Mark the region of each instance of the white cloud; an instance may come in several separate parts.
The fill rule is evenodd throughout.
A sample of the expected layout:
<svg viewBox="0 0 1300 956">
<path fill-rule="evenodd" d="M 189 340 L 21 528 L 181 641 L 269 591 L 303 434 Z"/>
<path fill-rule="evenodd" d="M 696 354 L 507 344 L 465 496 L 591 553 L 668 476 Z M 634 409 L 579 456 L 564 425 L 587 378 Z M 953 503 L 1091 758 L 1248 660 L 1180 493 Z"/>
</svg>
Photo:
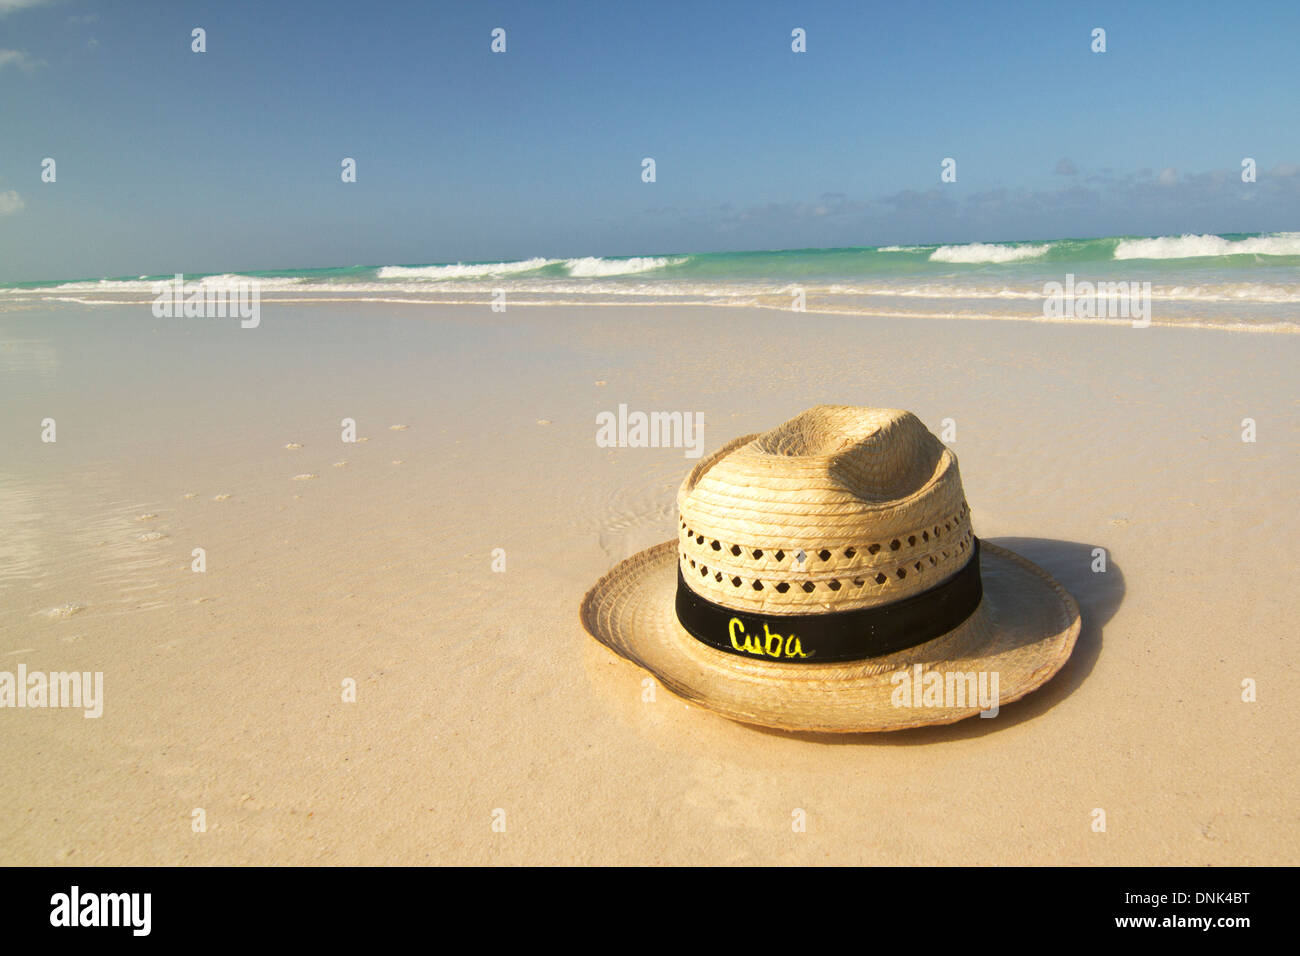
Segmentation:
<svg viewBox="0 0 1300 956">
<path fill-rule="evenodd" d="M 9 65 L 29 72 L 40 66 L 44 66 L 44 61 L 33 59 L 26 51 L 6 49 L 0 49 L 0 70 Z"/>
<path fill-rule="evenodd" d="M 24 202 L 21 197 L 16 191 L 11 190 L 4 192 L 0 192 L 0 216 L 10 215 L 19 211 L 24 208 Z"/>
<path fill-rule="evenodd" d="M 50 1 L 48 0 L 0 0 L 0 16 L 23 9 L 41 5 Z"/>
</svg>

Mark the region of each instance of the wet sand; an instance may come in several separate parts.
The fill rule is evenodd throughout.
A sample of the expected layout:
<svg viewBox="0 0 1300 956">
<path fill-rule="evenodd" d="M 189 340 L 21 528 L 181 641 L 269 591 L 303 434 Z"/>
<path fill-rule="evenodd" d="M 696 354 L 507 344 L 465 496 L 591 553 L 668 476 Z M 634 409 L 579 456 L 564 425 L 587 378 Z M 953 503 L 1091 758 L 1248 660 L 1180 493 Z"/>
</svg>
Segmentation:
<svg viewBox="0 0 1300 956">
<path fill-rule="evenodd" d="M 1297 774 L 1296 563 L 1300 337 L 1280 335 L 1015 322 L 876 319 L 709 308 L 513 308 L 267 304 L 257 330 L 221 320 L 154 320 L 147 307 L 33 310 L 0 316 L 0 670 L 103 672 L 104 715 L 92 720 L 73 710 L 0 709 L 0 862 L 21 864 L 324 863 L 939 863 L 1294 864 L 1300 861 L 1294 802 Z M 586 637 L 577 620 L 583 592 L 619 559 L 673 536 L 675 488 L 695 462 L 680 448 L 600 448 L 595 419 L 625 403 L 631 410 L 703 413 L 706 454 L 736 436 L 769 428 L 819 402 L 909 408 L 938 433 L 949 418 L 976 534 L 1040 562 L 1079 599 L 1085 626 L 1073 658 L 1048 686 L 989 720 L 865 737 L 793 737 L 730 723 L 659 691 L 644 701 L 642 673 Z M 1094 548 L 1106 548 L 1108 571 L 1093 573 Z M 57 442 L 40 441 L 45 418 L 57 421 Z M 1245 417 L 1256 421 L 1257 441 L 1240 440 Z M 1257 682 L 1257 702 L 1241 701 L 1245 679 Z M 806 812 L 807 832 L 792 832 L 794 811 Z M 345 417 L 364 441 L 342 442 Z"/>
</svg>

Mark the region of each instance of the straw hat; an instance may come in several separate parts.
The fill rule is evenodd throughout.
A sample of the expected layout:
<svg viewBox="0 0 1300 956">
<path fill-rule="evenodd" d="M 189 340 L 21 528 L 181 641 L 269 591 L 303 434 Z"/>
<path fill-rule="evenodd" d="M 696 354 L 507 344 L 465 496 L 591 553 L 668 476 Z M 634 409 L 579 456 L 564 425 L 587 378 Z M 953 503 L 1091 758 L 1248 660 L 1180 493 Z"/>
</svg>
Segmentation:
<svg viewBox="0 0 1300 956">
<path fill-rule="evenodd" d="M 622 561 L 586 594 L 580 611 L 584 626 L 599 642 L 653 674 L 668 690 L 732 719 L 789 731 L 866 732 L 948 723 L 991 709 L 976 697 L 976 681 L 995 689 L 998 706 L 1016 700 L 1049 680 L 1069 657 L 1081 625 L 1074 599 L 1045 571 L 1008 550 L 975 539 L 955 456 L 909 411 L 820 405 L 765 433 L 738 438 L 698 464 L 678 489 L 678 537 Z"/>
</svg>

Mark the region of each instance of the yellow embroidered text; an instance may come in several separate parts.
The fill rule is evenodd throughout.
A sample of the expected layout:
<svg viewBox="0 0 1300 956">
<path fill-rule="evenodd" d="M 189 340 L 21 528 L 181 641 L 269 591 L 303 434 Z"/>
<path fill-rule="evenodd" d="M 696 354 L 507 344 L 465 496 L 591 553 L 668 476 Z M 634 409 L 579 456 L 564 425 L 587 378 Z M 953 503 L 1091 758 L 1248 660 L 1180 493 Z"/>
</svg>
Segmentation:
<svg viewBox="0 0 1300 956">
<path fill-rule="evenodd" d="M 732 647 L 739 652 L 773 658 L 807 658 L 813 655 L 803 651 L 799 638 L 795 635 L 784 637 L 778 633 L 771 632 L 767 624 L 763 625 L 764 634 L 762 638 L 745 633 L 743 623 L 737 618 L 733 617 L 729 623 L 729 634 Z"/>
</svg>

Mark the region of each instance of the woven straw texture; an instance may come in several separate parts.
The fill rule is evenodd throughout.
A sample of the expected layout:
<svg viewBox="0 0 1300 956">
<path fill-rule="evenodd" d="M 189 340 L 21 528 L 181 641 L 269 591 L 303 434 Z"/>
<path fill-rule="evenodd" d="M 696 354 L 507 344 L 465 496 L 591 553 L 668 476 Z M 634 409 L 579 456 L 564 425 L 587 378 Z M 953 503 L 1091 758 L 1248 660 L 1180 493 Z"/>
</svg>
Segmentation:
<svg viewBox="0 0 1300 956">
<path fill-rule="evenodd" d="M 715 650 L 692 638 L 675 619 L 674 600 L 679 566 L 691 589 L 722 606 L 773 615 L 847 610 L 889 603 L 936 586 L 961 568 L 970 557 L 972 530 L 954 455 L 909 412 L 819 405 L 770 432 L 733 441 L 694 469 L 679 489 L 679 539 L 655 546 L 621 563 L 594 586 L 583 601 L 580 617 L 587 631 L 610 649 L 651 672 L 672 692 L 735 720 L 789 731 L 870 732 L 952 722 L 979 713 L 979 706 L 895 707 L 893 675 L 920 663 L 924 671 L 998 672 L 1000 705 L 1019 699 L 1052 677 L 1070 656 L 1081 625 L 1074 599 L 1046 572 L 1012 552 L 981 541 L 983 602 L 960 627 L 929 642 L 883 657 L 838 664 L 793 664 L 756 660 Z"/>
<path fill-rule="evenodd" d="M 683 575 L 693 590 L 715 603 L 756 613 L 791 614 L 849 610 L 891 603 L 932 588 L 964 566 L 971 554 L 972 532 L 955 456 L 910 412 L 821 405 L 766 433 L 737 440 L 694 468 L 678 492 L 680 558 Z"/>
</svg>

